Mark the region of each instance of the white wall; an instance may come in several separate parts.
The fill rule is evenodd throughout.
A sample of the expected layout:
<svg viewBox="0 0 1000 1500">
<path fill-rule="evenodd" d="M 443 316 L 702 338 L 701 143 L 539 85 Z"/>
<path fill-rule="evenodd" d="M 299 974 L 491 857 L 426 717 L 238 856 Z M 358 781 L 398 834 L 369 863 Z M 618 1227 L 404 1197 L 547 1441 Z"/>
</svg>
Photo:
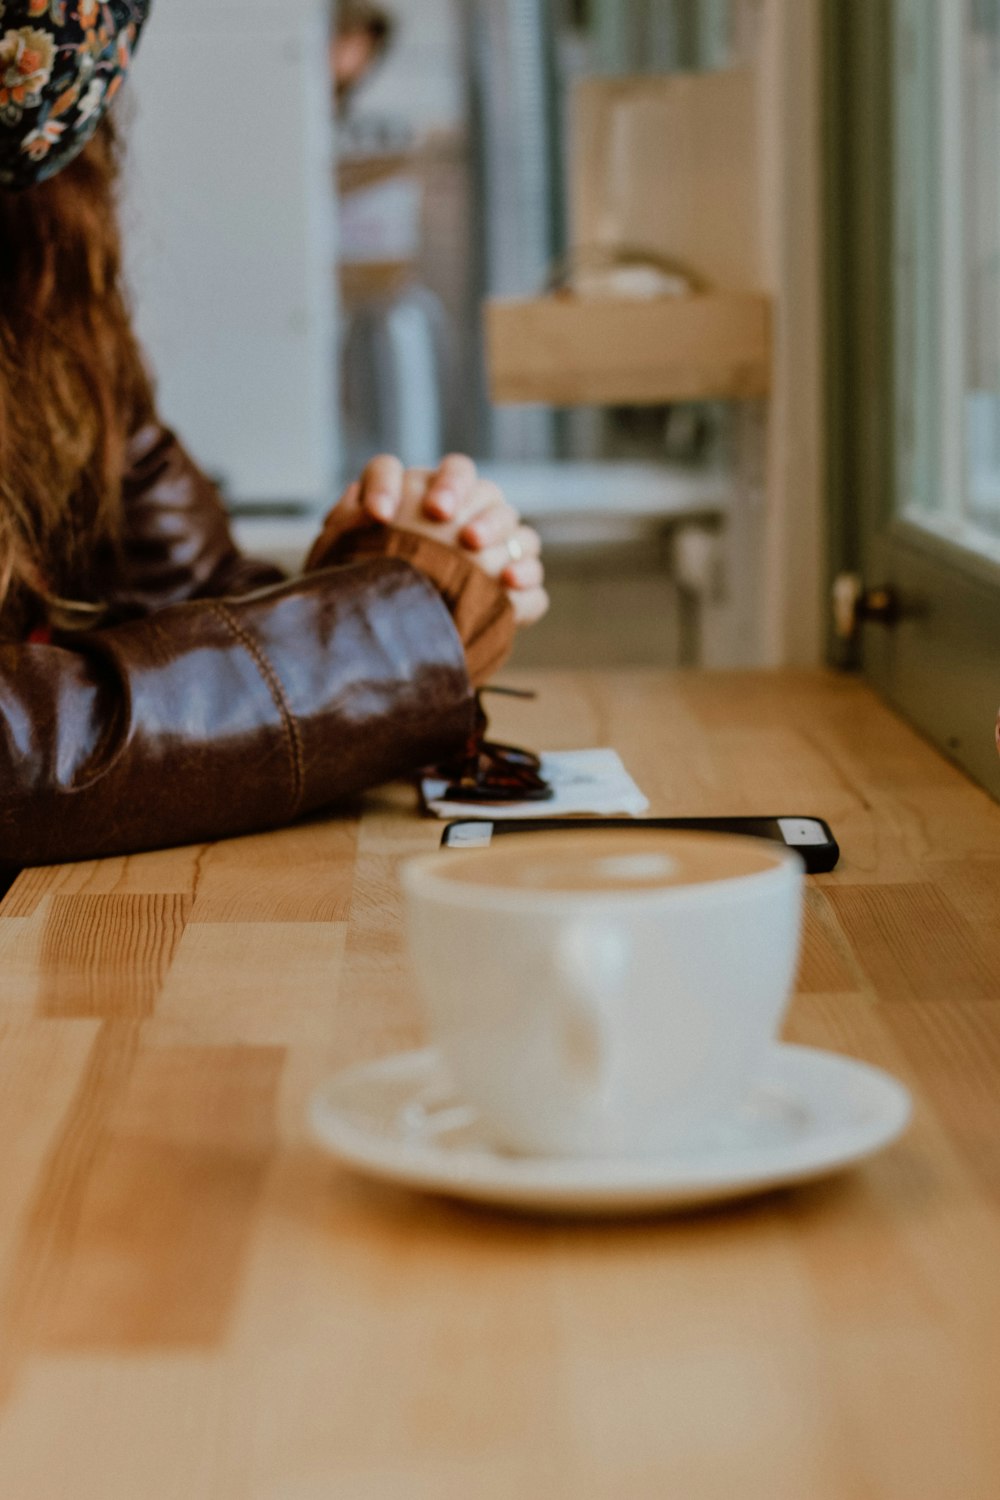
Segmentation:
<svg viewBox="0 0 1000 1500">
<path fill-rule="evenodd" d="M 328 0 L 243 0 L 172 0 L 153 9 L 130 86 L 134 115 L 125 226 L 139 330 L 158 376 L 162 409 L 204 465 L 221 475 L 238 500 L 293 499 L 320 504 L 332 494 L 335 474 L 336 390 L 332 143 L 326 45 Z"/>
</svg>

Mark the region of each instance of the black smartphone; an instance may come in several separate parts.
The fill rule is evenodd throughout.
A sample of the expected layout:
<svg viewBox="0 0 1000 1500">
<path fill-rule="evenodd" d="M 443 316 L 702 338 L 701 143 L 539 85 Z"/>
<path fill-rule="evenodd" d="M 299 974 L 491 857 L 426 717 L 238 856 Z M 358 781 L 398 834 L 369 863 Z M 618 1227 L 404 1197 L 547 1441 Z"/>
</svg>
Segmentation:
<svg viewBox="0 0 1000 1500">
<path fill-rule="evenodd" d="M 480 818 L 450 822 L 443 831 L 442 846 L 450 848 L 487 847 L 494 838 L 505 834 L 554 831 L 585 831 L 596 829 L 698 831 L 734 834 L 764 838 L 783 844 L 799 853 L 809 874 L 828 873 L 836 867 L 840 856 L 839 847 L 827 823 L 820 818 L 797 816 L 768 817 L 668 818 L 543 818 L 492 820 Z"/>
</svg>

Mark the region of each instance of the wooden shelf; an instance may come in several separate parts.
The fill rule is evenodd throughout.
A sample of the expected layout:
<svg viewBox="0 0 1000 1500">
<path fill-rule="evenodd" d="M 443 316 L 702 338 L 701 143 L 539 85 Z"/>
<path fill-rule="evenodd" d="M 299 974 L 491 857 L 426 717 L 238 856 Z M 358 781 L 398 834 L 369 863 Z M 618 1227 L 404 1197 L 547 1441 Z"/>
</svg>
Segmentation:
<svg viewBox="0 0 1000 1500">
<path fill-rule="evenodd" d="M 345 308 L 350 310 L 371 302 L 391 297 L 404 289 L 409 284 L 417 279 L 418 272 L 415 263 L 406 261 L 344 263 L 339 267 L 341 292 Z"/>
<path fill-rule="evenodd" d="M 555 406 L 659 404 L 663 402 L 719 398 L 752 399 L 767 396 L 771 385 L 771 299 L 764 294 L 720 291 L 712 294 L 651 299 L 585 299 L 558 295 L 522 301 L 491 301 L 485 309 L 492 399 L 499 404 L 542 403 Z"/>
</svg>

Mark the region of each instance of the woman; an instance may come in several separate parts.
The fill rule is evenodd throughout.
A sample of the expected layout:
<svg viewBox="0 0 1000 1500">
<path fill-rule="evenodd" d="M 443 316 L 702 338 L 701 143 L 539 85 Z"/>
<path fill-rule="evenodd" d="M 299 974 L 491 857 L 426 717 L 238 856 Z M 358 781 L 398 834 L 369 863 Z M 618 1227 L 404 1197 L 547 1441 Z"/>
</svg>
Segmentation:
<svg viewBox="0 0 1000 1500">
<path fill-rule="evenodd" d="M 465 459 L 447 460 L 438 474 L 408 473 L 394 459 L 377 460 L 335 507 L 301 577 L 286 583 L 276 569 L 238 555 L 215 490 L 160 421 L 124 305 L 113 197 L 116 150 L 104 113 L 120 88 L 151 4 L 143 0 L 0 0 L 0 864 L 15 866 L 70 860 L 224 837 L 279 824 L 460 749 L 475 719 L 474 692 L 505 656 L 515 624 L 538 619 L 546 606 L 537 538 Z"/>
</svg>

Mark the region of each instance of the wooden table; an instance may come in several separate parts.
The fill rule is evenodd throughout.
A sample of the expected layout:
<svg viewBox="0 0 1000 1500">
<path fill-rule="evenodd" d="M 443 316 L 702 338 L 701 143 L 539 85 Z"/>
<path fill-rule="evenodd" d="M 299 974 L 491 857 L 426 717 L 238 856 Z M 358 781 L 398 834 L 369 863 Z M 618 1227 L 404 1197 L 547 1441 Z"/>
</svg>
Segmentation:
<svg viewBox="0 0 1000 1500">
<path fill-rule="evenodd" d="M 401 947 L 396 861 L 436 842 L 404 788 L 374 795 L 355 816 L 234 843 L 23 874 L 0 910 L 0 1261 L 2 1280 L 0 1496 L 8 1500 L 789 1500 L 996 1500 L 1000 1489 L 1000 810 L 851 680 L 816 675 L 744 676 L 536 676 L 540 701 L 499 707 L 495 727 L 546 747 L 617 744 L 660 813 L 801 812 L 827 816 L 845 849 L 840 872 L 810 884 L 806 946 L 789 1035 L 879 1062 L 907 1080 L 918 1096 L 916 1124 L 903 1142 L 852 1176 L 726 1212 L 616 1226 L 537 1224 L 376 1188 L 348 1176 L 311 1144 L 304 1117 L 310 1092 L 337 1066 L 413 1044 L 421 1035 Z"/>
</svg>

